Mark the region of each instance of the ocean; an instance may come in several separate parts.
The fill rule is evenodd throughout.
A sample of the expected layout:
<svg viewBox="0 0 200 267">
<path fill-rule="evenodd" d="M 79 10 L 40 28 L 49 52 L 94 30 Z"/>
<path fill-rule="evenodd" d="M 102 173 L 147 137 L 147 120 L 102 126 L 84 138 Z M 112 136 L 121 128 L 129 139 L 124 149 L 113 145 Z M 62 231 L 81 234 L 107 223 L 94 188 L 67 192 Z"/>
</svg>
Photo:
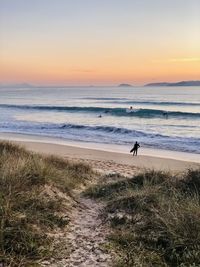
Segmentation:
<svg viewBox="0 0 200 267">
<path fill-rule="evenodd" d="M 89 87 L 42 88 L 0 88 L 0 133 L 17 133 L 60 138 L 69 141 L 89 142 L 103 144 L 128 145 L 132 146 L 135 141 L 138 141 L 142 147 L 195 153 L 200 154 L 200 87 L 94 87 Z"/>
</svg>

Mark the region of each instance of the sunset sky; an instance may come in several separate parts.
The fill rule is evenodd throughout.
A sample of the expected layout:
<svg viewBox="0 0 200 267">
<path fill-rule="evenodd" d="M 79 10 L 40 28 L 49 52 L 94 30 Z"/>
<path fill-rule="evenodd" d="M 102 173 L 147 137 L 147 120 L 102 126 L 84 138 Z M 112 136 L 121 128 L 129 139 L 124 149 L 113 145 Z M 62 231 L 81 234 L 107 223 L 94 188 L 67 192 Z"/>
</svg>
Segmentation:
<svg viewBox="0 0 200 267">
<path fill-rule="evenodd" d="M 120 83 L 143 84 L 148 82 L 190 80 L 200 80 L 200 0 L 64 0 L 0 0 L 0 83 L 19 83 L 26 82 L 35 84 L 90 85 L 114 85 Z"/>
</svg>

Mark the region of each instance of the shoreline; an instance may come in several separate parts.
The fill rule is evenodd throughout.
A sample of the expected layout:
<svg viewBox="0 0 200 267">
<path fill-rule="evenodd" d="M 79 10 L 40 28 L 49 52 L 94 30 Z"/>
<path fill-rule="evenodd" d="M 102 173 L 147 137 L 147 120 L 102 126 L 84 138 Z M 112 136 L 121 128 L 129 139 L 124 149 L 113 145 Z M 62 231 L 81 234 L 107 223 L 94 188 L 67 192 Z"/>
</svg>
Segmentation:
<svg viewBox="0 0 200 267">
<path fill-rule="evenodd" d="M 170 158 L 170 155 L 168 151 L 166 151 L 164 156 L 156 154 L 156 150 L 153 151 L 153 155 L 146 155 L 142 148 L 140 151 L 138 157 L 133 157 L 126 149 L 127 153 L 123 152 L 118 148 L 118 151 L 106 151 L 105 147 L 99 148 L 98 145 L 94 147 L 93 144 L 85 144 L 85 147 L 81 146 L 80 142 L 68 142 L 58 138 L 58 139 L 37 136 L 31 135 L 13 134 L 9 133 L 5 134 L 0 133 L 0 140 L 4 140 L 11 141 L 18 144 L 23 146 L 29 150 L 34 152 L 38 152 L 43 154 L 54 155 L 74 160 L 88 163 L 97 170 L 101 170 L 107 172 L 117 172 L 124 173 L 129 175 L 135 170 L 146 168 L 147 169 L 152 169 L 170 171 L 183 171 L 190 168 L 200 168 L 200 158 L 198 162 L 198 154 L 194 156 L 189 158 L 189 161 L 185 156 L 184 160 L 179 158 L 179 154 L 182 156 L 189 153 L 174 152 L 174 157 Z M 196 162 L 191 160 L 196 156 Z M 112 149 L 117 149 L 117 147 L 113 147 Z M 174 151 L 170 151 L 171 155 Z"/>
<path fill-rule="evenodd" d="M 17 141 L 21 141 L 25 142 L 26 141 L 43 143 L 50 144 L 54 144 L 81 148 L 111 152 L 119 153 L 128 155 L 131 148 L 130 145 L 109 144 L 103 143 L 88 142 L 68 140 L 63 138 L 40 135 L 31 134 L 27 134 L 4 132 L 0 132 L 0 140 Z M 138 154 L 141 156 L 147 156 L 161 158 L 172 159 L 184 161 L 189 162 L 193 162 L 200 163 L 200 154 L 187 152 L 168 150 L 167 149 L 149 148 L 140 146 Z"/>
</svg>

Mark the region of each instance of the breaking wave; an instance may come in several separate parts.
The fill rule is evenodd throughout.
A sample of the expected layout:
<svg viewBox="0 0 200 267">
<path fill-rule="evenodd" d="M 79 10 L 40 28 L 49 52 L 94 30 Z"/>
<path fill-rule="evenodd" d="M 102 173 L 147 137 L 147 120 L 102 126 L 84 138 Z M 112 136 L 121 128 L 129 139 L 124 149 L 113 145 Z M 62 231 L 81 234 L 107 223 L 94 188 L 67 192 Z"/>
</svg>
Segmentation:
<svg viewBox="0 0 200 267">
<path fill-rule="evenodd" d="M 0 104 L 0 108 L 18 109 L 27 110 L 49 111 L 66 112 L 82 112 L 112 115 L 113 116 L 118 116 L 139 117 L 149 118 L 158 117 L 168 116 L 172 117 L 177 118 L 183 117 L 181 118 L 200 118 L 200 113 L 183 112 L 179 111 L 170 111 L 155 109 L 136 109 L 130 110 L 123 108 L 112 108 L 96 107 L 92 107 L 60 106 L 56 106 L 24 105 L 14 105 Z"/>
</svg>

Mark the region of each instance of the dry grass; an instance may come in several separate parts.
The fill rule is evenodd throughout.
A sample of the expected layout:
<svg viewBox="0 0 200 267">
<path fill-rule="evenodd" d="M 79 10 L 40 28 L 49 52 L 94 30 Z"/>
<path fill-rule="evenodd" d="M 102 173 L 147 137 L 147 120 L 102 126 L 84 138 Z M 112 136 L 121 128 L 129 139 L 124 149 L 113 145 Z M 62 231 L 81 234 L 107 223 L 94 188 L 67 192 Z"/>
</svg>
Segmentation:
<svg viewBox="0 0 200 267">
<path fill-rule="evenodd" d="M 7 142 L 1 142 L 0 145 L 0 263 L 4 263 L 8 266 L 29 266 L 37 260 L 46 257 L 50 255 L 52 249 L 51 245 L 53 240 L 49 237 L 47 233 L 55 229 L 64 227 L 69 222 L 68 217 L 62 215 L 65 210 L 67 205 L 70 213 L 70 199 L 72 195 L 72 189 L 73 189 L 85 183 L 92 178 L 94 174 L 90 168 L 86 164 L 71 163 L 55 157 L 44 157 L 37 154 L 31 153 L 20 147 Z"/>
<path fill-rule="evenodd" d="M 189 267 L 200 266 L 200 170 L 189 170 L 187 173 L 174 176 L 169 173 L 150 171 L 142 173 L 130 179 L 125 179 L 123 176 L 120 181 L 106 183 L 91 188 L 86 192 L 90 197 L 99 198 L 106 201 L 106 207 L 102 215 L 110 222 L 112 233 L 110 236 L 110 242 L 117 252 L 119 256 L 115 266 L 121 266 L 148 267 L 152 266 Z"/>
</svg>

